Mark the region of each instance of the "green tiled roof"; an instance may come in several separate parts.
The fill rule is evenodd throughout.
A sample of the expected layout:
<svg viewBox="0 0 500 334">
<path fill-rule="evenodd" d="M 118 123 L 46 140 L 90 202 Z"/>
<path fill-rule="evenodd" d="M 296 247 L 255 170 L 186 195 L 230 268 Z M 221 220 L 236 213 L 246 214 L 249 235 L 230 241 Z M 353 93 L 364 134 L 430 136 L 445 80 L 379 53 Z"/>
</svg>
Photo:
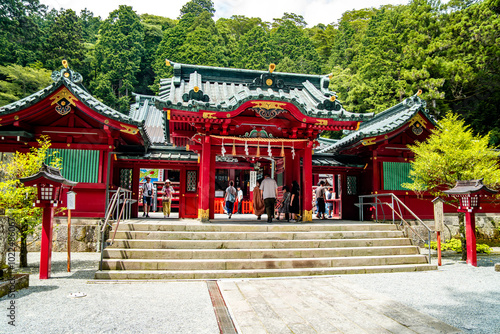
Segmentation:
<svg viewBox="0 0 500 334">
<path fill-rule="evenodd" d="M 92 96 L 81 84 L 81 75 L 68 68 L 63 68 L 62 70 L 53 72 L 51 77 L 54 81 L 52 84 L 37 92 L 27 97 L 7 105 L 0 107 L 0 115 L 4 115 L 13 113 L 29 107 L 41 101 L 53 93 L 63 85 L 79 100 L 92 109 L 102 115 L 120 122 L 138 126 L 142 125 L 142 122 L 134 120 L 126 115 L 109 107 Z M 68 76 L 64 76 L 67 72 Z"/>
<path fill-rule="evenodd" d="M 153 100 L 155 97 L 146 95 L 134 94 L 136 103 L 131 105 L 129 115 L 133 120 L 144 124 L 143 129 L 151 143 L 166 143 L 166 138 L 165 131 L 169 131 L 166 128 L 166 122 L 164 116 L 164 112 L 155 107 Z"/>
<path fill-rule="evenodd" d="M 209 110 L 214 111 L 233 111 L 246 101 L 262 99 L 292 103 L 305 115 L 320 118 L 332 118 L 336 120 L 354 121 L 370 119 L 374 114 L 359 114 L 347 112 L 336 98 L 336 93 L 328 90 L 329 80 L 327 76 L 285 73 L 203 66 L 172 63 L 174 68 L 174 77 L 160 80 L 160 90 L 159 95 L 156 99 L 156 104 L 159 109 L 166 108 L 172 108 L 189 111 Z"/>
<path fill-rule="evenodd" d="M 426 105 L 425 101 L 415 95 L 406 99 L 402 102 L 376 115 L 373 119 L 361 123 L 359 129 L 357 130 L 347 132 L 348 135 L 337 141 L 329 143 L 325 141 L 325 137 L 320 139 L 320 148 L 316 151 L 319 153 L 332 153 L 341 151 L 344 148 L 357 143 L 365 138 L 373 137 L 385 134 L 393 131 L 401 127 L 420 111 L 434 124 L 435 124 L 431 117 L 427 114 L 425 109 Z"/>
<path fill-rule="evenodd" d="M 198 162 L 198 154 L 192 152 L 186 151 L 185 147 L 174 147 L 170 144 L 166 145 L 159 145 L 150 147 L 148 153 L 126 154 L 120 155 L 116 155 L 118 159 L 130 159 L 153 160 L 166 160 L 175 161 Z"/>
</svg>

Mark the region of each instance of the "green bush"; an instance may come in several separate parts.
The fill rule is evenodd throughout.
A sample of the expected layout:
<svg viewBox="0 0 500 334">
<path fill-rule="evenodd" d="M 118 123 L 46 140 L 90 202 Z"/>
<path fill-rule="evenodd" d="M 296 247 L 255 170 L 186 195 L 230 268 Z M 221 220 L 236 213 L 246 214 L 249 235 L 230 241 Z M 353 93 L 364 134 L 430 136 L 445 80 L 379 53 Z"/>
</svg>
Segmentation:
<svg viewBox="0 0 500 334">
<path fill-rule="evenodd" d="M 457 252 L 458 253 L 462 252 L 462 249 L 461 240 L 457 239 L 452 239 L 448 240 L 445 240 L 447 241 L 441 243 L 441 251 L 450 250 Z M 491 249 L 488 245 L 484 244 L 476 244 L 476 249 L 477 253 L 482 253 L 489 254 L 491 253 Z M 437 250 L 437 242 L 432 240 L 431 244 L 431 248 L 435 250 Z M 424 246 L 428 247 L 428 244 Z"/>
</svg>

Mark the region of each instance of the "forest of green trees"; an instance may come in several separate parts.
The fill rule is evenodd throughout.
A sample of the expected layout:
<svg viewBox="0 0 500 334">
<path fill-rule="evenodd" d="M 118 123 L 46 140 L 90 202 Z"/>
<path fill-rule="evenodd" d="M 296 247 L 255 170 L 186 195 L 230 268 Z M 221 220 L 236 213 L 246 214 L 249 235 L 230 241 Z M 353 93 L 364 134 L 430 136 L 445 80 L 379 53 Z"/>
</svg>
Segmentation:
<svg viewBox="0 0 500 334">
<path fill-rule="evenodd" d="M 330 89 L 336 91 L 345 108 L 354 112 L 380 112 L 422 89 L 429 111 L 438 119 L 450 111 L 461 114 L 478 134 L 491 133 L 492 144 L 500 144 L 500 0 L 449 0 L 445 5 L 438 0 L 412 0 L 406 5 L 389 5 L 345 12 L 337 22 L 308 27 L 302 16 L 288 13 L 269 22 L 240 15 L 214 20 L 214 3 L 210 0 L 191 0 L 184 5 L 179 13 L 163 13 L 176 19 L 148 14 L 138 15 L 130 6 L 121 6 L 103 19 L 86 10 L 76 13 L 72 9 L 49 10 L 37 0 L 3 0 L 0 9 L 0 105 L 4 105 L 29 95 L 50 84 L 50 73 L 61 68 L 61 59 L 68 59 L 71 68 L 83 75 L 85 85 L 89 92 L 113 108 L 126 112 L 132 100 L 132 93 L 155 94 L 158 90 L 159 79 L 172 76 L 172 68 L 166 66 L 165 59 L 180 63 L 265 70 L 270 63 L 276 63 L 276 71 L 315 74 L 332 74 Z"/>
</svg>

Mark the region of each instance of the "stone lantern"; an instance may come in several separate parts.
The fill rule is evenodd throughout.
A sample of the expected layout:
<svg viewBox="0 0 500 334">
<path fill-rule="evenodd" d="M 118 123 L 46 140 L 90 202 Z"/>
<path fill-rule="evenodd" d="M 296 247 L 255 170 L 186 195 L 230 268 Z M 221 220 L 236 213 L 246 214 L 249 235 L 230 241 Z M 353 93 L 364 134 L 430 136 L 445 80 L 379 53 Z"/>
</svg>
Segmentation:
<svg viewBox="0 0 500 334">
<path fill-rule="evenodd" d="M 454 188 L 445 191 L 443 192 L 458 199 L 459 205 L 457 212 L 461 212 L 465 213 L 466 227 L 467 259 L 467 263 L 477 267 L 476 243 L 475 230 L 475 213 L 483 209 L 480 207 L 480 199 L 491 196 L 497 192 L 487 188 L 482 182 L 483 178 L 478 180 L 474 180 L 458 181 L 457 182 Z"/>
<path fill-rule="evenodd" d="M 51 270 L 51 262 L 52 240 L 54 208 L 58 207 L 61 202 L 61 196 L 64 188 L 71 188 L 76 186 L 77 182 L 69 181 L 62 176 L 59 169 L 42 164 L 39 172 L 31 176 L 19 179 L 26 186 L 33 186 L 37 188 L 37 200 L 34 204 L 34 206 L 43 208 L 42 232 L 41 247 L 40 270 L 39 275 L 40 279 L 46 279 L 50 278 Z"/>
</svg>

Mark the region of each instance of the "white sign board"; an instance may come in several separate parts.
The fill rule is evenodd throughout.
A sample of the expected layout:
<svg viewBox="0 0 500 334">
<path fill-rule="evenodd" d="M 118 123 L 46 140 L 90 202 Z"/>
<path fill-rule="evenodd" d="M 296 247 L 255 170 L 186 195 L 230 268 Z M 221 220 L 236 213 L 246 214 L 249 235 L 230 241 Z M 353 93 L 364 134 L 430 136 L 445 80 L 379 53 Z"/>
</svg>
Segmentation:
<svg viewBox="0 0 500 334">
<path fill-rule="evenodd" d="M 250 184 L 249 191 L 253 191 L 254 187 L 255 189 L 257 178 L 257 171 L 250 171 Z"/>
<path fill-rule="evenodd" d="M 71 191 L 70 190 L 67 194 L 67 209 L 70 210 L 75 210 L 76 194 L 75 192 Z"/>
</svg>

